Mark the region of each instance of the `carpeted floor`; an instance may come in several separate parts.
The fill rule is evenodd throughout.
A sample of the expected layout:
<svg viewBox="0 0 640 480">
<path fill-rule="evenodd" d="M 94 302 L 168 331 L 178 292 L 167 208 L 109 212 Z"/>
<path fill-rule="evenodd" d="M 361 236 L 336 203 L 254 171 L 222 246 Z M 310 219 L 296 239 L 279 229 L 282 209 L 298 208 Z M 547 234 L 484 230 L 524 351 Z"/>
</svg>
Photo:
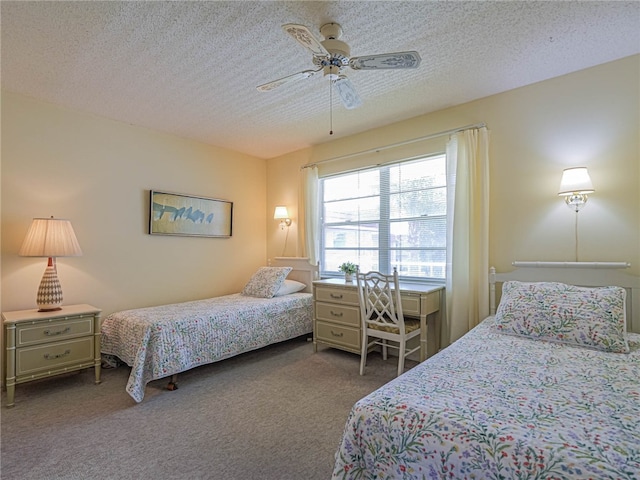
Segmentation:
<svg viewBox="0 0 640 480">
<path fill-rule="evenodd" d="M 384 362 L 376 352 L 369 354 L 366 376 L 358 375 L 360 356 L 324 347 L 314 354 L 311 343 L 303 337 L 183 373 L 179 377 L 179 390 L 165 391 L 166 379 L 148 383 L 144 401 L 137 405 L 125 391 L 129 368 L 103 370 L 103 384 L 93 385 L 93 369 L 16 386 L 16 407 L 5 409 L 6 393 L 2 393 L 0 477 L 4 479 L 117 479 L 328 480 L 331 475 L 334 457 L 350 407 L 359 399 L 395 377 L 397 357 Z M 416 364 L 408 360 L 407 368 Z"/>
</svg>

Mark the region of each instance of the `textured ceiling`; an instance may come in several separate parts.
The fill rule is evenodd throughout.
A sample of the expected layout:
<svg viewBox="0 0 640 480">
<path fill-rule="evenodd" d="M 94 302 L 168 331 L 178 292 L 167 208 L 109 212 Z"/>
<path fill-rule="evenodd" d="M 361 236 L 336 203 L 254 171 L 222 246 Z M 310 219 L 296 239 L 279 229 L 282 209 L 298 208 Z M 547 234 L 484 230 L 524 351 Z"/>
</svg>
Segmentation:
<svg viewBox="0 0 640 480">
<path fill-rule="evenodd" d="M 455 1 L 351 1 L 329 2 L 302 1 L 164 2 L 54 2 L 1 1 L 1 79 L 3 88 L 67 107 L 217 145 L 265 159 L 331 140 L 628 56 L 640 52 L 640 2 L 554 1 Z M 418 70 L 346 71 L 364 104 L 353 111 L 342 107 L 335 95 L 330 95 L 329 80 L 318 75 L 262 93 L 255 86 L 313 67 L 310 53 L 281 30 L 282 23 L 305 24 L 320 40 L 319 27 L 328 22 L 340 22 L 353 56 L 417 49 L 423 60 Z M 329 137 L 331 98 L 334 135 Z"/>
</svg>

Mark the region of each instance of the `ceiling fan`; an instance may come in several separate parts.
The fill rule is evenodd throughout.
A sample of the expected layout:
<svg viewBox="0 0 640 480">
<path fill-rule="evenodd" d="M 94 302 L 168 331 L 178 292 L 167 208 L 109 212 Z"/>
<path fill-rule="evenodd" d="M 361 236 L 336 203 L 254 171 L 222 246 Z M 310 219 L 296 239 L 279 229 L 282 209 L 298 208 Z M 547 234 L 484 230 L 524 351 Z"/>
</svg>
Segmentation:
<svg viewBox="0 0 640 480">
<path fill-rule="evenodd" d="M 314 76 L 322 71 L 324 76 L 329 78 L 343 105 L 349 110 L 360 106 L 362 102 L 353 85 L 344 72 L 346 67 L 356 70 L 372 70 L 417 68 L 420 63 L 421 59 L 417 51 L 409 51 L 378 54 L 356 57 L 350 57 L 350 45 L 338 39 L 342 36 L 342 27 L 336 23 L 327 23 L 319 29 L 325 40 L 320 41 L 312 34 L 306 26 L 295 24 L 286 24 L 282 26 L 283 30 L 312 53 L 312 63 L 319 68 L 312 70 L 305 70 L 259 86 L 257 90 L 263 92 L 267 92 L 293 81 Z"/>
</svg>

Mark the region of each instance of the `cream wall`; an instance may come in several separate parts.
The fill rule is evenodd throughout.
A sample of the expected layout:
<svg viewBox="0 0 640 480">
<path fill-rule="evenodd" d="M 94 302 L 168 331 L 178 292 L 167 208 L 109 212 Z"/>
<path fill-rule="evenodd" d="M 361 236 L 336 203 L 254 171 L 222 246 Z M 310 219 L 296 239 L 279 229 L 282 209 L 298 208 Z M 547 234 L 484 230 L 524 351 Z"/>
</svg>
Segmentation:
<svg viewBox="0 0 640 480">
<path fill-rule="evenodd" d="M 632 274 L 640 276 L 640 56 L 635 56 L 310 148 L 266 161 L 192 141 L 57 107 L 10 93 L 2 93 L 1 198 L 1 303 L 3 311 L 35 307 L 35 296 L 46 260 L 16 256 L 32 217 L 52 215 L 71 219 L 84 252 L 83 257 L 58 259 L 58 268 L 66 303 L 92 303 L 107 313 L 120 309 L 187 300 L 238 291 L 255 268 L 271 257 L 303 255 L 298 233 L 302 215 L 300 207 L 299 166 L 484 121 L 491 131 L 491 173 L 490 264 L 507 271 L 513 260 L 574 261 L 574 215 L 556 195 L 562 169 L 581 164 L 589 167 L 596 191 L 580 214 L 580 261 L 630 261 Z M 234 202 L 234 231 L 231 239 L 148 236 L 148 189 L 164 190 L 227 199 Z M 383 161 L 441 147 L 442 138 L 394 150 L 324 166 L 333 169 Z M 286 204 L 293 219 L 284 251 L 286 234 L 272 217 L 275 205 Z"/>
<path fill-rule="evenodd" d="M 334 141 L 269 160 L 267 168 L 268 193 L 267 208 L 272 213 L 274 204 L 285 203 L 298 212 L 299 173 L 301 165 L 408 140 L 484 121 L 491 133 L 490 160 L 490 264 L 502 271 L 511 270 L 511 261 L 518 260 L 575 261 L 574 214 L 557 195 L 562 169 L 573 166 L 587 166 L 596 190 L 579 214 L 579 261 L 629 261 L 632 265 L 629 273 L 640 276 L 640 55 L 616 61 L 377 129 L 358 135 Z M 329 164 L 333 170 L 389 160 L 394 155 L 388 151 Z M 267 250 L 269 257 L 281 249 L 280 237 L 269 235 Z M 287 255 L 303 254 L 303 248 L 290 238 L 298 232 L 291 230 Z M 431 142 L 412 144 L 410 154 L 421 148 L 426 152 L 436 149 Z"/>
<path fill-rule="evenodd" d="M 14 94 L 2 92 L 2 311 L 35 308 L 35 296 L 47 259 L 22 257 L 17 254 L 32 218 L 51 216 L 71 219 L 84 255 L 80 258 L 58 258 L 58 270 L 66 304 L 88 303 L 103 309 L 103 315 L 122 309 L 189 300 L 239 291 L 254 270 L 266 262 L 266 161 L 256 158 L 177 137 L 61 108 Z M 234 201 L 233 236 L 227 239 L 148 235 L 150 189 L 212 197 Z"/>
</svg>

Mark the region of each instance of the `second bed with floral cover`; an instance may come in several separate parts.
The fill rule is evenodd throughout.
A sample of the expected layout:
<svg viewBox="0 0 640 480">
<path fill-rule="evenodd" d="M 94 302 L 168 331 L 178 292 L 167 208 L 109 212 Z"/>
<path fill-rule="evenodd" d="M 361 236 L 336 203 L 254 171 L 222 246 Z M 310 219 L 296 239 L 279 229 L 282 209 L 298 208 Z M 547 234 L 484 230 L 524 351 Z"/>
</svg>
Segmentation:
<svg viewBox="0 0 640 480">
<path fill-rule="evenodd" d="M 350 412 L 336 457 L 333 479 L 640 479 L 640 335 L 624 332 L 626 353 L 617 353 L 600 349 L 503 333 L 508 312 L 498 310 L 502 317 L 490 317 L 446 349 L 356 403 Z M 545 297 L 527 286 L 519 285 L 514 297 L 528 296 L 536 302 Z M 561 319 L 567 329 L 566 315 Z"/>
<path fill-rule="evenodd" d="M 225 359 L 238 354 L 297 337 L 311 332 L 313 314 L 312 295 L 308 293 L 293 293 L 271 298 L 263 298 L 234 294 L 197 301 L 117 312 L 106 317 L 102 324 L 101 353 L 116 356 L 132 368 L 125 391 L 137 402 L 142 402 L 147 382 L 182 372 L 198 366 Z"/>
</svg>

